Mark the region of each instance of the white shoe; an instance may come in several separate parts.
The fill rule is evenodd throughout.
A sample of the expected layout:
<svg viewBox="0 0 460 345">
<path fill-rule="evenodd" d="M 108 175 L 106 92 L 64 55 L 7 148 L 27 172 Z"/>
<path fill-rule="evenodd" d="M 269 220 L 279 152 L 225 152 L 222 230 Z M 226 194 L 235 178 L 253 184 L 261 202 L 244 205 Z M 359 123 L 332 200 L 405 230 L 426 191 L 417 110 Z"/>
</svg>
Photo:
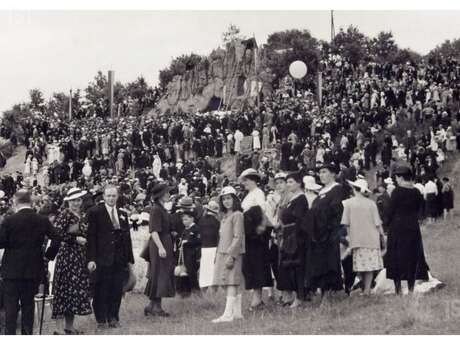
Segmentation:
<svg viewBox="0 0 460 345">
<path fill-rule="evenodd" d="M 242 310 L 242 295 L 240 294 L 238 294 L 235 299 L 233 306 L 233 315 L 234 319 L 243 319 Z"/>
<path fill-rule="evenodd" d="M 226 305 L 225 310 L 223 315 L 216 319 L 212 320 L 212 324 L 213 323 L 230 322 L 234 320 L 233 312 L 233 308 L 235 301 L 235 297 L 232 297 L 228 296 L 226 300 Z"/>
</svg>

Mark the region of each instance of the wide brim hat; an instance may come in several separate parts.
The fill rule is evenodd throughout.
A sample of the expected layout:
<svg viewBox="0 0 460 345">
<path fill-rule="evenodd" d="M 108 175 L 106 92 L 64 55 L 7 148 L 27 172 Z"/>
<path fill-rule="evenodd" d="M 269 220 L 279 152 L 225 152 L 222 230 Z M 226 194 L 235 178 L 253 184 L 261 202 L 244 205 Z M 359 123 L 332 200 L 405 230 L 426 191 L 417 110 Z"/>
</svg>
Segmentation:
<svg viewBox="0 0 460 345">
<path fill-rule="evenodd" d="M 87 194 L 87 192 L 80 189 L 81 188 L 74 187 L 69 190 L 64 198 L 64 201 L 69 201 L 77 199 L 82 197 Z"/>
<path fill-rule="evenodd" d="M 217 214 L 219 213 L 219 206 L 217 202 L 213 200 L 210 200 L 204 207 L 206 210 L 212 213 Z"/>
<path fill-rule="evenodd" d="M 157 199 L 161 197 L 167 193 L 171 191 L 171 187 L 164 183 L 160 183 L 153 187 L 152 192 L 152 199 L 156 200 Z"/>
<path fill-rule="evenodd" d="M 348 180 L 347 181 L 352 187 L 356 188 L 362 193 L 371 193 L 371 192 L 368 186 L 368 182 L 364 179 L 357 179 L 356 181 L 352 181 Z"/>
<path fill-rule="evenodd" d="M 287 178 L 287 174 L 283 172 L 279 172 L 275 174 L 274 179 L 275 180 L 281 179 L 286 180 Z"/>
<path fill-rule="evenodd" d="M 231 186 L 227 186 L 223 188 L 219 196 L 219 198 L 220 198 L 226 195 L 233 195 L 237 196 L 237 193 L 235 188 Z"/>
<path fill-rule="evenodd" d="M 261 178 L 259 173 L 255 169 L 251 168 L 244 170 L 239 177 L 241 179 L 249 178 L 253 178 L 260 179 Z"/>
<path fill-rule="evenodd" d="M 317 184 L 314 177 L 308 175 L 303 177 L 304 189 L 316 191 L 321 189 L 322 187 L 321 185 Z"/>
<path fill-rule="evenodd" d="M 195 206 L 192 198 L 187 196 L 185 196 L 181 198 L 178 203 L 178 208 L 187 210 L 188 209 L 193 209 Z"/>
</svg>

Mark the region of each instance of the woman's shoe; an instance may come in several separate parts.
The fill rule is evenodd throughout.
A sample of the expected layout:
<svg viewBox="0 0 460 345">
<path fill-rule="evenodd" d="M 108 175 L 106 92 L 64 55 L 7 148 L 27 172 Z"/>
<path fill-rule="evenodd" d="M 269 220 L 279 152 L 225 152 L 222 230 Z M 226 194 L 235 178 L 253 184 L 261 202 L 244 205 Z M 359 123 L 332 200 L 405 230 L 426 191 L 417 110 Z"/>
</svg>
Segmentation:
<svg viewBox="0 0 460 345">
<path fill-rule="evenodd" d="M 161 309 L 159 310 L 153 311 L 153 314 L 151 315 L 155 315 L 161 317 L 169 317 L 170 315 L 170 314 Z"/>
<path fill-rule="evenodd" d="M 154 315 L 153 311 L 152 306 L 148 305 L 145 307 L 144 308 L 144 316 L 154 316 Z"/>
<path fill-rule="evenodd" d="M 250 306 L 249 311 L 253 312 L 258 311 L 264 309 L 265 305 L 263 301 L 260 302 L 260 303 L 254 306 Z"/>
</svg>

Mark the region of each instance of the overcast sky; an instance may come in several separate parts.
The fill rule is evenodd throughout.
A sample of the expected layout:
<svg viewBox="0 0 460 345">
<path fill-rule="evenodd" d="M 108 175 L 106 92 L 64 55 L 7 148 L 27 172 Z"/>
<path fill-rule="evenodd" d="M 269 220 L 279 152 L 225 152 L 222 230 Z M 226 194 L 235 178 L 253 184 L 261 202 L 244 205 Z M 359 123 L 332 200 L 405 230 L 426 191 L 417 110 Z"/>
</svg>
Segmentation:
<svg viewBox="0 0 460 345">
<path fill-rule="evenodd" d="M 271 32 L 289 29 L 307 29 L 317 38 L 328 40 L 330 36 L 330 11 L 260 12 L 199 12 L 185 11 L 179 12 L 137 11 L 105 12 L 85 11 L 56 11 L 22 12 L 0 11 L 0 112 L 7 109 L 13 104 L 27 99 L 30 88 L 40 88 L 48 98 L 54 90 L 67 92 L 71 88 L 84 88 L 99 70 L 115 69 L 115 79 L 124 82 L 131 81 L 141 74 L 152 84 L 157 83 L 158 71 L 168 65 L 172 58 L 184 53 L 207 54 L 221 43 L 221 35 L 231 22 L 240 27 L 243 34 L 250 36 L 254 34 L 259 43 L 264 43 Z M 370 37 L 382 30 L 391 30 L 400 48 L 408 47 L 423 54 L 445 40 L 460 37 L 460 11 L 377 11 L 369 12 L 347 11 L 334 11 L 335 29 L 353 24 Z"/>
</svg>

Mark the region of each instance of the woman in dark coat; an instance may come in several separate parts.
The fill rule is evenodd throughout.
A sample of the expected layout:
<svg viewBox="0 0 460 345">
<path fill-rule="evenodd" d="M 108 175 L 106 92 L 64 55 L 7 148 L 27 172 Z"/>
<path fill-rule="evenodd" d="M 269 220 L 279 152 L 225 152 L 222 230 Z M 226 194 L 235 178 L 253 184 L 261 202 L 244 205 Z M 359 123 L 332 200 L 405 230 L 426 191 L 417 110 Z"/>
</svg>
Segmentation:
<svg viewBox="0 0 460 345">
<path fill-rule="evenodd" d="M 392 193 L 388 215 L 389 225 L 387 252 L 385 259 L 385 266 L 387 270 L 387 278 L 393 280 L 395 285 L 395 290 L 397 294 L 401 294 L 401 280 L 407 280 L 409 291 L 413 292 L 416 279 L 428 280 L 428 267 L 425 260 L 422 238 L 418 218 L 419 213 L 423 203 L 423 197 L 418 189 L 414 188 L 411 183 L 412 173 L 409 167 L 401 166 L 396 168 L 394 172 L 398 186 Z"/>
<path fill-rule="evenodd" d="M 166 184 L 159 184 L 152 189 L 152 197 L 154 204 L 150 211 L 149 230 L 151 234 L 149 239 L 148 246 L 141 256 L 149 262 L 147 277 L 148 281 L 145 290 L 145 295 L 149 297 L 150 302 L 144 309 L 144 314 L 147 315 L 168 317 L 170 315 L 164 311 L 161 304 L 162 298 L 175 296 L 174 275 L 175 262 L 173 242 L 171 231 L 171 226 L 170 215 L 163 205 L 170 199 L 169 188 Z"/>
<path fill-rule="evenodd" d="M 287 204 L 280 210 L 280 218 L 282 233 L 282 239 L 280 249 L 280 262 L 278 284 L 277 288 L 281 291 L 293 291 L 297 294 L 292 304 L 288 303 L 293 308 L 298 307 L 306 297 L 305 288 L 305 234 L 303 230 L 304 221 L 308 208 L 308 202 L 304 193 L 302 180 L 299 173 L 293 173 L 287 176 L 287 187 L 290 194 L 290 199 Z"/>
<path fill-rule="evenodd" d="M 271 233 L 267 228 L 267 218 L 265 214 L 266 204 L 265 194 L 257 185 L 260 181 L 260 176 L 255 169 L 250 168 L 244 171 L 240 177 L 244 186 L 248 193 L 243 200 L 241 205 L 244 212 L 244 216 L 246 251 L 243 261 L 243 272 L 245 280 L 245 286 L 246 290 L 253 290 L 251 305 L 250 310 L 255 310 L 263 307 L 262 294 L 262 287 L 273 287 L 273 280 L 271 274 L 269 244 Z"/>
<path fill-rule="evenodd" d="M 337 291 L 343 289 L 343 283 L 341 271 L 341 265 L 339 241 L 341 228 L 340 224 L 343 210 L 342 201 L 344 198 L 344 193 L 342 187 L 335 180 L 338 170 L 335 164 L 332 163 L 321 166 L 319 170 L 319 175 L 321 182 L 324 186 L 320 191 L 318 196 L 314 201 L 310 211 L 311 218 L 308 225 L 308 234 L 306 242 L 306 286 L 310 291 L 314 291 L 319 288 L 323 297 L 327 291 Z"/>
</svg>

